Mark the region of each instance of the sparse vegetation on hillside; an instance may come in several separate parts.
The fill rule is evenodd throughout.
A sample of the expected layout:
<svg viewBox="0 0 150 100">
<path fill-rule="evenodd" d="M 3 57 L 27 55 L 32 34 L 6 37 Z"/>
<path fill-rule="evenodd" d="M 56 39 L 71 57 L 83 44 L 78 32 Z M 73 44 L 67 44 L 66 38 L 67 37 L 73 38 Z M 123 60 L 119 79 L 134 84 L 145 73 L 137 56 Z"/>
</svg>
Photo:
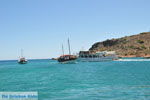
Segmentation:
<svg viewBox="0 0 150 100">
<path fill-rule="evenodd" d="M 127 36 L 122 38 L 107 40 L 102 42 L 98 42 L 93 45 L 92 46 L 89 50 L 92 51 L 105 51 L 103 50 L 112 51 L 116 51 L 118 55 L 123 56 L 129 56 L 133 55 L 137 57 L 140 57 L 150 55 L 150 32 L 145 32 L 141 33 L 137 35 Z"/>
</svg>

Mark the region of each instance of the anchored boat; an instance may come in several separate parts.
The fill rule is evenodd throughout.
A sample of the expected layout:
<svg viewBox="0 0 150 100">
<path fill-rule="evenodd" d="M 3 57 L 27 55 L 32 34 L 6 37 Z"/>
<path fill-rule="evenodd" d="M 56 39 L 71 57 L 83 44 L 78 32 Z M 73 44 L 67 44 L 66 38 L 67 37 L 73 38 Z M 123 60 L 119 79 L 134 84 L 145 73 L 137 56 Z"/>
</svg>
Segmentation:
<svg viewBox="0 0 150 100">
<path fill-rule="evenodd" d="M 70 63 L 74 63 L 74 61 L 78 58 L 74 55 L 63 55 L 61 56 L 60 56 L 58 60 L 59 62 Z"/>
<path fill-rule="evenodd" d="M 58 58 L 58 62 L 63 63 L 74 63 L 77 58 L 77 56 L 75 55 L 71 55 L 70 44 L 69 37 L 68 40 L 68 44 L 69 54 L 68 55 L 64 55 L 64 49 L 62 44 L 62 49 L 63 55 Z"/>
<path fill-rule="evenodd" d="M 21 50 L 21 56 L 19 60 L 18 61 L 19 64 L 26 64 L 27 62 L 28 61 L 24 58 L 26 57 L 23 57 L 23 50 Z"/>
<path fill-rule="evenodd" d="M 118 57 L 115 52 L 116 51 L 104 51 L 100 52 L 88 51 L 80 51 L 79 56 L 79 61 L 91 62 L 95 62 L 108 61 L 117 60 L 118 58 Z"/>
<path fill-rule="evenodd" d="M 27 62 L 27 60 L 23 57 L 19 59 L 18 62 L 20 64 L 26 64 Z"/>
</svg>

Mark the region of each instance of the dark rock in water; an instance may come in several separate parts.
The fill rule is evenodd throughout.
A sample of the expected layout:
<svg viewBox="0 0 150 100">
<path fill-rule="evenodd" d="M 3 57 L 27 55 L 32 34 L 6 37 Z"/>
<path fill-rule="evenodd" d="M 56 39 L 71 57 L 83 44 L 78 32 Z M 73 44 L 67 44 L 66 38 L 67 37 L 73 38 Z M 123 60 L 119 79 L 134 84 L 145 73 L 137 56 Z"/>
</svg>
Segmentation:
<svg viewBox="0 0 150 100">
<path fill-rule="evenodd" d="M 58 60 L 58 58 L 53 58 L 50 60 Z"/>
</svg>

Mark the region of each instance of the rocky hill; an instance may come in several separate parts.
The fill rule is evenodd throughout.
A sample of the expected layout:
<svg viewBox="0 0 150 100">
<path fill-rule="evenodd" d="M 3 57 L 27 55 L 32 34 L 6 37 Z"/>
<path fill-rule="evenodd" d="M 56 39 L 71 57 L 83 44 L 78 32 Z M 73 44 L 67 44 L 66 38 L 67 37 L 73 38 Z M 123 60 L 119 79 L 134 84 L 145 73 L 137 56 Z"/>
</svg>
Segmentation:
<svg viewBox="0 0 150 100">
<path fill-rule="evenodd" d="M 116 51 L 117 54 L 121 57 L 150 57 L 150 32 L 144 32 L 136 35 L 128 36 L 116 39 L 112 39 L 101 42 L 98 42 L 93 45 L 92 46 L 89 50 L 90 51 L 106 51 L 104 50 L 111 51 Z"/>
</svg>

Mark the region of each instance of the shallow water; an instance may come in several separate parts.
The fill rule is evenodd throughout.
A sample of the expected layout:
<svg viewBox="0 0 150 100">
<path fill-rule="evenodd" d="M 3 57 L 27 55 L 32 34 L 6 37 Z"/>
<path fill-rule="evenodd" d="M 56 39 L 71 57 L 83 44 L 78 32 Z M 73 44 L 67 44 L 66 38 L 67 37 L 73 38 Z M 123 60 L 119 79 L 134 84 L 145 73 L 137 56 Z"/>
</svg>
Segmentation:
<svg viewBox="0 0 150 100">
<path fill-rule="evenodd" d="M 48 60 L 31 60 L 26 64 L 23 65 L 16 63 L 18 61 L 0 61 L 0 91 L 38 91 L 39 96 L 39 100 L 150 100 L 150 61 L 147 61 L 147 59 L 129 59 L 123 59 L 118 61 L 104 62 L 79 62 L 75 64 L 60 64 L 56 61 Z"/>
</svg>

